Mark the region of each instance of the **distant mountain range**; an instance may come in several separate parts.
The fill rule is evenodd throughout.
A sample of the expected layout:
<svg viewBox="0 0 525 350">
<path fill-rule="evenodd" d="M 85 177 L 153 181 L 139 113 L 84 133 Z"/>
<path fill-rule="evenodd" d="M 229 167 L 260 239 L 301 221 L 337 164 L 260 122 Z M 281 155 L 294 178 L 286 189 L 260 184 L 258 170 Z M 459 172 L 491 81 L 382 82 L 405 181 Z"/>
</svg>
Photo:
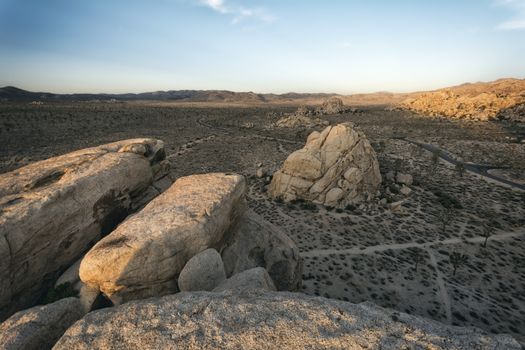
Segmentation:
<svg viewBox="0 0 525 350">
<path fill-rule="evenodd" d="M 286 102 L 292 102 L 300 100 L 313 100 L 324 99 L 336 95 L 323 93 L 315 94 L 287 93 L 285 94 L 259 94 L 251 92 L 237 92 L 217 90 L 178 90 L 160 91 L 140 93 L 108 94 L 93 94 L 85 93 L 63 94 L 58 94 L 46 92 L 34 92 L 28 91 L 11 86 L 0 88 L 0 101 L 41 101 L 45 102 L 58 101 L 89 101 L 94 100 L 107 101 L 111 100 L 124 101 L 174 101 L 197 102 L 214 102 L 247 103 Z"/>
</svg>

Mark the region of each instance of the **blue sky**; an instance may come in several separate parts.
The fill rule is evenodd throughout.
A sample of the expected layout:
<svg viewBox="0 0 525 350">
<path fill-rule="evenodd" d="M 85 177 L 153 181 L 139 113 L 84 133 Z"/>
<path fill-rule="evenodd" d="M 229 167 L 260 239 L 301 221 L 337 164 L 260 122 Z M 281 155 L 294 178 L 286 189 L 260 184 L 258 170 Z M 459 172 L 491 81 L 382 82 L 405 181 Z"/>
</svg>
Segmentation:
<svg viewBox="0 0 525 350">
<path fill-rule="evenodd" d="M 348 93 L 382 91 L 410 91 L 431 89 L 471 81 L 486 81 L 506 77 L 525 78 L 525 0 L 403 0 L 399 1 L 373 0 L 293 1 L 277 0 L 0 0 L 0 85 L 14 85 L 28 90 L 62 92 L 135 92 L 174 89 L 225 89 L 237 91 L 277 92 L 327 92 Z"/>
</svg>

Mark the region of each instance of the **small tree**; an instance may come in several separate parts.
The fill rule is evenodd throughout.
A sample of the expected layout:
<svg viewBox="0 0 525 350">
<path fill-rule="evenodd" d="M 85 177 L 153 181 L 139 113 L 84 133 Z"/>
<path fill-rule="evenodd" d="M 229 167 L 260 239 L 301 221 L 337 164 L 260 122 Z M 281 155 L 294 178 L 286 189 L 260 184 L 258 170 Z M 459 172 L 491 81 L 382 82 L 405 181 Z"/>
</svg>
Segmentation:
<svg viewBox="0 0 525 350">
<path fill-rule="evenodd" d="M 435 149 L 432 151 L 432 155 L 431 159 L 433 168 L 437 168 L 441 154 L 441 150 L 437 149 Z"/>
<path fill-rule="evenodd" d="M 460 161 L 456 163 L 455 168 L 456 171 L 461 178 L 464 176 L 466 170 L 465 167 L 464 163 Z"/>
<path fill-rule="evenodd" d="M 402 164 L 402 160 L 400 159 L 396 159 L 394 163 L 394 167 L 395 175 L 398 176 L 396 175 L 400 172 Z"/>
<path fill-rule="evenodd" d="M 414 263 L 414 269 L 417 273 L 418 267 L 418 265 L 423 262 L 423 254 L 421 249 L 416 249 L 410 251 L 410 257 Z"/>
<path fill-rule="evenodd" d="M 446 235 L 446 230 L 448 225 L 452 222 L 454 213 L 454 209 L 451 207 L 447 208 L 445 208 L 440 212 L 439 216 L 439 220 L 442 226 L 442 233 Z"/>
<path fill-rule="evenodd" d="M 454 251 L 454 252 L 450 254 L 449 260 L 453 267 L 453 275 L 455 276 L 458 267 L 459 267 L 465 264 L 468 260 L 468 256 L 464 254 L 462 254 L 456 251 Z"/>
<path fill-rule="evenodd" d="M 494 233 L 495 231 L 495 223 L 492 218 L 491 220 L 488 220 L 483 226 L 483 230 L 482 234 L 485 238 L 484 242 L 482 246 L 485 248 L 486 248 L 488 240 Z"/>
</svg>

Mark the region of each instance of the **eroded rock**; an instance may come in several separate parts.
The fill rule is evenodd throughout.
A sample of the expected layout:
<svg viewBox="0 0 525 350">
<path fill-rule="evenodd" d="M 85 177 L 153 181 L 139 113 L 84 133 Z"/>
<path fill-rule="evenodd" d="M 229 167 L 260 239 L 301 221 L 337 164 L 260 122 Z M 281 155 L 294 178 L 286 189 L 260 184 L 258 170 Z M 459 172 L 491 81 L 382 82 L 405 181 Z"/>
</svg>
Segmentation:
<svg viewBox="0 0 525 350">
<path fill-rule="evenodd" d="M 144 209 L 128 219 L 109 235 L 96 244 L 86 255 L 80 266 L 80 279 L 91 287 L 99 289 L 116 304 L 125 301 L 177 292 L 177 277 L 188 260 L 198 253 L 207 248 L 220 246 L 226 232 L 245 211 L 245 180 L 241 175 L 217 173 L 213 174 L 196 175 L 179 178 L 168 190 L 148 204 Z"/>
<path fill-rule="evenodd" d="M 226 275 L 223 262 L 220 254 L 214 248 L 209 248 L 199 253 L 191 258 L 182 269 L 178 278 L 178 284 L 180 291 L 211 291 L 221 283 L 226 280 Z"/>
<path fill-rule="evenodd" d="M 230 233 L 226 242 L 226 246 L 222 252 L 222 256 L 227 276 L 230 277 L 243 271 L 257 267 L 262 267 L 266 269 L 274 282 L 278 290 L 296 291 L 300 289 L 302 280 L 302 260 L 297 247 L 293 241 L 280 229 L 250 210 L 240 220 Z"/>
<path fill-rule="evenodd" d="M 316 131 L 309 135 L 305 147 L 291 154 L 286 160 L 282 168 L 274 174 L 270 187 L 270 194 L 274 197 L 279 197 L 288 202 L 297 199 L 302 199 L 329 206 L 343 208 L 350 204 L 355 204 L 374 198 L 381 182 L 381 176 L 375 152 L 364 134 L 354 128 L 353 124 L 345 123 L 334 126 L 329 126 L 320 133 Z"/>
<path fill-rule="evenodd" d="M 51 287 L 59 274 L 81 256 L 93 244 L 109 232 L 131 212 L 135 210 L 154 178 L 159 175 L 153 168 L 165 157 L 163 141 L 151 139 L 132 139 L 85 149 L 31 164 L 10 172 L 0 175 L 0 265 L 0 319 L 7 317 L 15 311 L 35 304 L 47 287 Z"/>
<path fill-rule="evenodd" d="M 0 350 L 40 350 L 51 349 L 55 343 L 71 325 L 85 314 L 78 298 L 65 298 L 48 305 L 38 306 L 22 311 L 16 313 L 0 325 Z"/>
<path fill-rule="evenodd" d="M 261 267 L 257 267 L 247 270 L 246 270 L 232 276 L 213 289 L 213 292 L 220 292 L 243 293 L 249 291 L 255 290 L 276 291 L 276 288 L 267 270 Z"/>
<path fill-rule="evenodd" d="M 521 350 L 521 346 L 509 335 L 491 335 L 479 329 L 455 327 L 382 308 L 369 303 L 357 304 L 287 292 L 252 292 L 243 294 L 198 292 L 190 293 L 185 292 L 173 295 L 134 302 L 88 314 L 68 330 L 55 346 L 54 350 L 111 349 L 137 348 L 142 349 L 357 349 L 495 349 Z"/>
</svg>

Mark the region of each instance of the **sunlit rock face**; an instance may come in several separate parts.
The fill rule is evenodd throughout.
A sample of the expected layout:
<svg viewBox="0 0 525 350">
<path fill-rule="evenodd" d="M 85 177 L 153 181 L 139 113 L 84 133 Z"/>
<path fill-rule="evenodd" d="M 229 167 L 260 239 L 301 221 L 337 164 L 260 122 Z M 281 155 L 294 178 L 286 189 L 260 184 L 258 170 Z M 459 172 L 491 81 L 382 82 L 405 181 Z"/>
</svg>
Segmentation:
<svg viewBox="0 0 525 350">
<path fill-rule="evenodd" d="M 13 312 L 32 305 L 38 300 L 47 287 L 51 287 L 60 274 L 103 236 L 108 234 L 124 218 L 159 193 L 148 189 L 166 168 L 163 162 L 165 154 L 163 141 L 151 139 L 132 139 L 85 149 L 31 164 L 0 176 L 0 320 Z"/>
<path fill-rule="evenodd" d="M 520 116 L 519 109 L 513 110 L 514 106 L 525 104 L 525 80 L 521 79 L 501 79 L 487 83 L 483 83 L 465 84 L 458 86 L 419 94 L 408 98 L 398 104 L 399 108 L 410 110 L 425 115 L 478 120 L 486 121 L 496 118 L 516 120 L 525 120 Z"/>
<path fill-rule="evenodd" d="M 188 176 L 180 178 L 166 191 L 148 204 L 145 208 L 124 222 L 114 231 L 95 245 L 86 255 L 80 265 L 80 278 L 88 286 L 99 289 L 116 304 L 127 301 L 178 292 L 177 277 L 187 262 L 198 253 L 208 248 L 221 246 L 226 232 L 237 222 L 246 209 L 245 198 L 246 183 L 243 176 L 234 174 L 217 173 Z"/>
<path fill-rule="evenodd" d="M 305 147 L 291 154 L 284 163 L 282 168 L 274 174 L 270 187 L 270 194 L 274 197 L 289 201 L 301 199 L 329 206 L 343 208 L 350 204 L 355 204 L 374 198 L 381 183 L 381 177 L 376 154 L 365 135 L 360 131 L 356 130 L 352 123 L 344 123 L 334 126 L 329 126 L 320 133 L 316 131 L 309 135 Z"/>
<path fill-rule="evenodd" d="M 374 349 L 521 349 L 520 345 L 509 335 L 490 335 L 478 329 L 454 327 L 397 312 L 366 303 L 354 304 L 296 293 L 253 291 L 239 294 L 233 293 L 188 292 L 140 301 L 130 302 L 120 306 L 91 313 L 75 324 L 65 333 L 55 346 L 54 350 L 71 349 L 123 349 L 128 348 L 153 349 Z"/>
</svg>

